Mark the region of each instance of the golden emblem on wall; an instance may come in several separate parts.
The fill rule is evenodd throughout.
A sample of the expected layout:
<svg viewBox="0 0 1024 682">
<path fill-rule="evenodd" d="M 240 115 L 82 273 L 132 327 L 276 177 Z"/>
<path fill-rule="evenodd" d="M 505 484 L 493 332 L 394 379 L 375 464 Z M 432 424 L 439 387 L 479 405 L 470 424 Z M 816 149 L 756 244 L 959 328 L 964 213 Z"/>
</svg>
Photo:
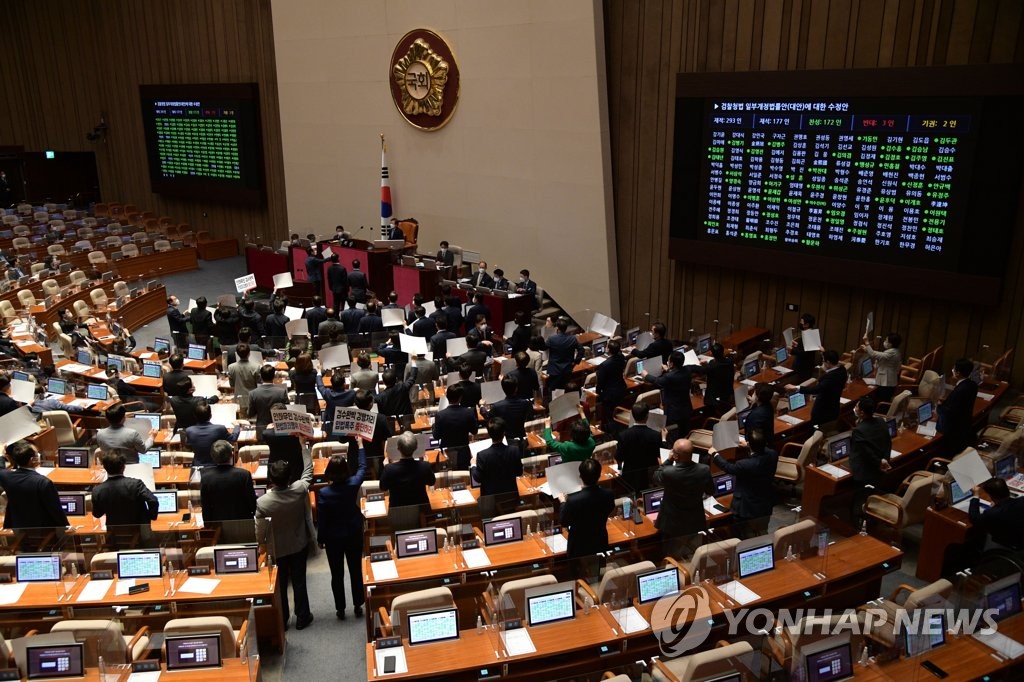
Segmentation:
<svg viewBox="0 0 1024 682">
<path fill-rule="evenodd" d="M 409 123 L 420 129 L 431 130 L 445 126 L 452 114 L 459 97 L 459 78 L 458 69 L 450 48 L 445 40 L 435 33 L 426 29 L 417 29 L 406 34 L 399 42 L 392 55 L 390 80 L 392 97 L 397 109 Z"/>
</svg>

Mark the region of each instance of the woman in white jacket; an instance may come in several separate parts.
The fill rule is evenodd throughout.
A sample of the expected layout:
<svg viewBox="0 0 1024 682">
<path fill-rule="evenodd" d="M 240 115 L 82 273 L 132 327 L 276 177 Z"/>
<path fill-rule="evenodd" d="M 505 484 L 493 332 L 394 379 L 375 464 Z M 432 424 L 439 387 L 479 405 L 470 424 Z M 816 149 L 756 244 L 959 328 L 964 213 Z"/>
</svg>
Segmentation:
<svg viewBox="0 0 1024 682">
<path fill-rule="evenodd" d="M 861 348 L 876 364 L 875 379 L 877 402 L 888 402 L 892 400 L 899 379 L 902 356 L 900 349 L 901 341 L 900 335 L 895 333 L 889 333 L 883 341 L 883 350 L 879 351 L 874 350 L 870 344 L 870 340 L 865 336 Z"/>
</svg>

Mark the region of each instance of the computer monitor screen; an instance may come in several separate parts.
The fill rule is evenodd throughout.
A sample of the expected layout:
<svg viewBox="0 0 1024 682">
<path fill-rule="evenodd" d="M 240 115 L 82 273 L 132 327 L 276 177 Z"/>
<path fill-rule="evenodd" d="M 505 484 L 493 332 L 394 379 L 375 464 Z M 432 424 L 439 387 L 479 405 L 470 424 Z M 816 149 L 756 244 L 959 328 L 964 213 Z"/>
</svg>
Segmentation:
<svg viewBox="0 0 1024 682">
<path fill-rule="evenodd" d="M 171 342 L 167 339 L 159 337 L 154 337 L 153 348 L 154 352 L 160 353 L 169 352 L 171 347 Z"/>
<path fill-rule="evenodd" d="M 485 544 L 489 546 L 519 541 L 522 540 L 522 518 L 518 517 L 507 518 L 509 519 L 494 520 L 485 522 L 483 527 Z"/>
<path fill-rule="evenodd" d="M 562 455 L 558 454 L 548 454 L 548 466 L 551 467 L 556 466 L 562 463 Z"/>
<path fill-rule="evenodd" d="M 187 354 L 187 358 L 191 360 L 206 360 L 206 347 L 202 345 L 189 343 Z"/>
<path fill-rule="evenodd" d="M 117 556 L 118 568 L 118 577 L 122 579 L 143 578 L 156 578 L 161 576 L 161 555 L 159 551 L 146 552 L 118 552 Z"/>
<path fill-rule="evenodd" d="M 409 613 L 407 617 L 407 632 L 410 645 L 414 645 L 459 638 L 458 619 L 457 608 L 442 609 Z"/>
<path fill-rule="evenodd" d="M 216 572 L 220 574 L 243 573 L 259 572 L 258 555 L 258 547 L 252 544 L 252 546 L 215 548 L 214 552 Z"/>
<path fill-rule="evenodd" d="M 676 594 L 679 590 L 678 583 L 678 570 L 675 566 L 637 575 L 637 592 L 639 603 L 647 603 L 668 595 Z"/>
<path fill-rule="evenodd" d="M 915 656 L 945 644 L 946 625 L 945 614 L 941 612 L 935 613 L 927 611 L 927 619 L 923 623 L 923 631 L 915 633 L 910 632 L 911 628 L 904 629 L 906 652 L 908 656 Z"/>
<path fill-rule="evenodd" d="M 642 492 L 642 497 L 645 515 L 651 516 L 659 511 L 664 494 L 664 488 L 657 488 Z"/>
<path fill-rule="evenodd" d="M 853 675 L 853 670 L 850 643 L 847 641 L 840 645 L 809 654 L 805 657 L 806 673 L 807 682 L 831 682 L 848 678 Z"/>
<path fill-rule="evenodd" d="M 918 423 L 923 424 L 931 420 L 933 412 L 931 401 L 926 401 L 919 406 L 917 411 Z"/>
<path fill-rule="evenodd" d="M 707 682 L 742 682 L 742 674 L 737 673 L 711 679 L 708 679 Z"/>
<path fill-rule="evenodd" d="M 861 376 L 867 376 L 871 374 L 874 370 L 873 362 L 870 358 L 866 358 L 861 361 L 860 368 L 860 372 Z"/>
<path fill-rule="evenodd" d="M 400 532 L 396 533 L 396 551 L 399 558 L 427 555 L 437 553 L 437 535 L 435 529 L 427 528 Z"/>
<path fill-rule="evenodd" d="M 788 358 L 788 352 L 785 347 L 781 347 L 775 350 L 775 360 L 777 364 L 781 364 L 785 362 Z"/>
<path fill-rule="evenodd" d="M 709 353 L 711 349 L 712 343 L 711 334 L 703 334 L 697 338 L 697 353 L 703 355 Z"/>
<path fill-rule="evenodd" d="M 1013 580 L 1007 585 L 993 589 L 986 594 L 986 608 L 995 611 L 992 618 L 996 621 L 1000 621 L 1021 612 L 1021 589 L 1019 581 L 1019 574 L 1014 574 Z"/>
<path fill-rule="evenodd" d="M 115 369 L 119 372 L 124 372 L 124 362 L 122 358 L 115 356 L 108 356 L 106 362 L 107 366 Z"/>
<path fill-rule="evenodd" d="M 731 474 L 724 473 L 713 477 L 713 481 L 715 489 L 714 497 L 719 497 L 733 493 L 733 491 L 735 484 L 735 477 Z"/>
<path fill-rule="evenodd" d="M 257 499 L 263 495 L 267 492 L 267 485 L 254 485 L 254 489 L 255 495 Z"/>
<path fill-rule="evenodd" d="M 24 381 L 29 381 L 29 374 L 26 372 L 17 370 L 12 372 L 11 378 Z"/>
<path fill-rule="evenodd" d="M 745 378 L 749 378 L 757 374 L 759 370 L 759 364 L 757 360 L 752 360 L 743 365 L 743 373 Z"/>
<path fill-rule="evenodd" d="M 838 462 L 846 459 L 850 454 L 852 442 L 852 433 L 846 432 L 831 438 L 828 442 L 828 451 L 831 462 Z"/>
<path fill-rule="evenodd" d="M 77 468 L 89 468 L 89 449 L 76 447 L 58 447 L 57 464 L 60 467 Z"/>
<path fill-rule="evenodd" d="M 65 380 L 61 379 L 49 378 L 47 381 L 47 392 L 52 394 L 63 395 L 67 394 L 67 385 Z"/>
<path fill-rule="evenodd" d="M 168 671 L 186 670 L 191 669 L 221 667 L 220 634 L 208 635 L 193 635 L 171 636 L 165 637 L 166 653 L 166 666 Z"/>
<path fill-rule="evenodd" d="M 640 332 L 639 327 L 629 329 L 626 333 L 626 337 L 630 346 L 635 345 Z"/>
<path fill-rule="evenodd" d="M 68 516 L 81 516 L 86 514 L 85 509 L 86 493 L 61 493 L 58 497 L 60 506 L 63 512 Z"/>
<path fill-rule="evenodd" d="M 56 645 L 32 646 L 25 646 L 26 678 L 30 680 L 56 678 L 84 677 L 84 643 L 79 643 Z"/>
<path fill-rule="evenodd" d="M 550 585 L 535 589 L 541 593 L 530 594 L 533 590 L 528 589 L 526 593 L 526 601 L 528 620 L 530 627 L 553 622 L 575 618 L 574 591 L 571 586 L 558 589 L 553 589 Z"/>
<path fill-rule="evenodd" d="M 994 476 L 999 478 L 1008 479 L 1013 477 L 1016 473 L 1016 455 L 1012 453 L 1002 457 L 994 462 L 993 467 Z"/>
<path fill-rule="evenodd" d="M 607 340 L 602 341 L 598 341 L 593 343 L 593 353 L 595 357 L 598 357 L 604 355 L 607 345 Z"/>
<path fill-rule="evenodd" d="M 47 554 L 25 554 L 16 556 L 16 582 L 39 582 L 60 580 L 61 574 L 61 568 L 60 555 L 55 553 Z"/>
<path fill-rule="evenodd" d="M 802 408 L 806 405 L 806 395 L 800 392 L 796 392 L 788 396 L 789 411 L 793 412 Z"/>
<path fill-rule="evenodd" d="M 886 423 L 889 435 L 891 439 L 896 438 L 898 434 L 898 422 L 896 418 L 886 419 Z"/>
<path fill-rule="evenodd" d="M 149 465 L 151 468 L 156 469 L 160 468 L 161 464 L 161 451 L 158 449 L 151 449 L 139 454 L 139 463 Z"/>
<path fill-rule="evenodd" d="M 160 363 L 151 363 L 147 362 L 143 364 L 143 371 L 142 373 L 144 377 L 153 378 L 161 378 L 162 374 L 162 369 Z"/>
<path fill-rule="evenodd" d="M 964 490 L 962 489 L 955 479 L 953 479 L 950 484 L 950 503 L 954 505 L 965 500 L 970 497 L 971 497 L 972 493 L 970 489 Z"/>
<path fill-rule="evenodd" d="M 773 546 L 768 544 L 737 552 L 737 560 L 739 567 L 739 577 L 743 578 L 774 569 L 774 559 Z"/>
<path fill-rule="evenodd" d="M 158 501 L 158 514 L 176 513 L 178 511 L 177 500 L 177 493 L 173 490 L 167 491 L 156 491 L 154 494 Z"/>
<path fill-rule="evenodd" d="M 80 364 L 88 365 L 92 364 L 93 359 L 92 355 L 89 350 L 85 349 L 79 349 L 76 354 L 76 362 Z"/>
<path fill-rule="evenodd" d="M 131 416 L 134 418 L 147 420 L 150 424 L 152 430 L 157 432 L 160 428 L 160 423 L 161 413 L 138 413 Z"/>
<path fill-rule="evenodd" d="M 90 400 L 102 401 L 108 399 L 108 392 L 106 384 L 99 384 L 91 383 L 87 385 L 87 398 Z"/>
</svg>

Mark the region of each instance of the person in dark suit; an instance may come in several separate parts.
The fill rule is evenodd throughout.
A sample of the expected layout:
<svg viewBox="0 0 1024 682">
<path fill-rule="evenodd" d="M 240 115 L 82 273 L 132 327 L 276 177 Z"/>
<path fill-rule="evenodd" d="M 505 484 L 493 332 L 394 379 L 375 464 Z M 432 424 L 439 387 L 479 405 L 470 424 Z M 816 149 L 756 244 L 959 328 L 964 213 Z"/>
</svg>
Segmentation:
<svg viewBox="0 0 1024 682">
<path fill-rule="evenodd" d="M 473 372 L 466 364 L 463 363 L 458 366 L 458 370 L 460 381 L 455 384 L 461 387 L 463 391 L 462 403 L 471 406 L 475 406 L 479 405 L 482 398 L 482 390 L 479 383 L 471 379 Z"/>
<path fill-rule="evenodd" d="M 170 332 L 176 348 L 181 349 L 187 348 L 188 340 L 188 329 L 186 317 L 179 309 L 179 299 L 175 296 L 171 296 L 167 298 L 167 306 L 166 315 Z"/>
<path fill-rule="evenodd" d="M 840 399 L 848 379 L 848 374 L 845 366 L 840 363 L 838 353 L 830 349 L 823 352 L 823 374 L 815 386 L 801 387 L 793 385 L 787 385 L 787 390 L 798 390 L 803 394 L 816 396 L 811 411 L 811 422 L 816 426 L 822 426 L 839 419 L 841 403 Z"/>
<path fill-rule="evenodd" d="M 667 370 L 661 375 L 656 377 L 650 376 L 646 369 L 642 374 L 643 379 L 658 387 L 661 391 L 661 401 L 666 417 L 666 425 L 669 429 L 674 424 L 678 427 L 678 434 L 683 435 L 689 433 L 692 410 L 691 388 L 692 384 L 692 373 L 693 366 L 685 365 L 684 353 L 674 350 L 669 357 Z"/>
<path fill-rule="evenodd" d="M 513 441 L 520 441 L 526 438 L 525 429 L 525 423 L 533 418 L 534 414 L 532 397 L 528 399 L 519 397 L 518 380 L 514 375 L 510 374 L 502 378 L 501 385 L 505 398 L 490 405 L 486 405 L 481 408 L 481 412 L 485 418 L 500 418 L 503 422 L 503 432 L 509 439 L 511 445 Z"/>
<path fill-rule="evenodd" d="M 363 533 L 365 521 L 358 502 L 358 492 L 366 476 L 367 466 L 365 449 L 359 446 L 357 469 L 353 474 L 346 459 L 339 455 L 332 456 L 325 470 L 325 476 L 329 483 L 317 490 L 317 507 L 318 543 L 325 549 L 331 573 L 331 583 L 337 618 L 344 619 L 346 606 L 345 585 L 345 567 L 347 562 L 355 618 L 361 617 L 365 597 L 362 576 L 362 561 Z"/>
<path fill-rule="evenodd" d="M 249 328 L 251 332 L 257 340 L 263 336 L 264 331 L 263 320 L 261 314 L 255 310 L 255 302 L 251 299 L 246 298 L 242 300 L 239 312 L 240 326 Z"/>
<path fill-rule="evenodd" d="M 191 383 L 190 377 L 190 372 L 184 370 L 184 356 L 179 353 L 174 353 L 168 359 L 168 364 L 171 368 L 169 372 L 164 373 L 162 380 L 163 392 L 169 397 L 179 395 L 185 395 L 187 390 L 186 382 Z"/>
<path fill-rule="evenodd" d="M 384 331 L 383 323 L 378 304 L 374 302 L 367 303 L 365 314 L 359 320 L 357 328 L 357 333 L 362 334 L 370 334 L 374 332 Z"/>
<path fill-rule="evenodd" d="M 274 383 L 275 370 L 273 365 L 265 364 L 259 370 L 261 383 L 249 392 L 248 401 L 248 413 L 250 418 L 254 418 L 257 426 L 265 426 L 272 422 L 271 410 L 272 406 L 279 403 L 288 404 L 288 399 L 286 387 Z"/>
<path fill-rule="evenodd" d="M 568 495 L 560 510 L 560 522 L 568 531 L 567 556 L 571 559 L 586 558 L 608 550 L 607 520 L 615 507 L 615 500 L 613 492 L 598 485 L 601 472 L 601 463 L 592 458 L 587 458 L 579 464 L 579 475 L 584 488 Z"/>
<path fill-rule="evenodd" d="M 487 426 L 488 434 L 492 441 L 492 445 L 478 453 L 476 458 L 475 477 L 480 483 L 480 496 L 511 495 L 518 497 L 517 477 L 523 474 L 522 460 L 519 448 L 503 443 L 506 434 L 505 421 L 500 417 L 493 417 L 488 420 Z"/>
<path fill-rule="evenodd" d="M 725 472 L 733 475 L 736 479 L 731 510 L 737 523 L 742 525 L 741 535 L 754 536 L 767 531 L 768 522 L 772 514 L 775 498 L 773 484 L 778 458 L 777 452 L 767 447 L 763 432 L 753 431 L 747 441 L 751 454 L 746 458 L 731 462 L 723 458 L 716 451 L 713 455 L 715 465 Z"/>
<path fill-rule="evenodd" d="M 354 403 L 356 396 L 356 390 L 346 389 L 345 384 L 346 380 L 344 370 L 339 367 L 333 370 L 330 379 L 331 388 L 327 388 L 322 376 L 318 375 L 316 379 L 316 386 L 324 400 L 326 406 L 322 415 L 322 421 L 324 432 L 328 434 L 331 433 L 337 409 L 351 407 Z"/>
<path fill-rule="evenodd" d="M 367 476 L 372 479 L 379 479 L 383 468 L 383 460 L 385 452 L 385 445 L 388 439 L 394 435 L 390 420 L 378 417 L 375 421 L 375 429 L 371 441 L 362 441 L 362 446 L 366 453 L 367 461 Z M 356 391 L 355 400 L 355 407 L 365 411 L 371 411 L 374 403 L 374 394 L 370 391 L 362 389 Z M 359 442 L 355 439 L 349 438 L 349 452 L 359 449 Z"/>
<path fill-rule="evenodd" d="M 410 432 L 405 432 L 399 436 L 397 443 L 401 458 L 396 462 L 385 465 L 379 481 L 380 490 L 390 493 L 389 507 L 394 508 L 405 506 L 429 504 L 426 487 L 435 483 L 435 475 L 428 461 L 412 459 L 417 447 L 416 437 Z"/>
<path fill-rule="evenodd" d="M 376 400 L 380 413 L 392 417 L 396 417 L 400 415 L 409 415 L 413 413 L 410 397 L 410 390 L 415 383 L 417 371 L 414 366 L 407 375 L 404 381 L 398 382 L 398 374 L 395 369 L 386 369 L 381 377 L 385 387 L 377 396 Z"/>
<path fill-rule="evenodd" d="M 889 460 L 892 448 L 892 442 L 885 420 L 875 416 L 876 403 L 872 396 L 865 396 L 859 400 L 855 408 L 857 423 L 852 432 L 849 464 L 855 489 L 851 511 L 851 516 L 856 526 L 860 525 L 862 508 L 868 496 L 881 487 L 883 472 L 890 470 Z"/>
<path fill-rule="evenodd" d="M 310 337 L 316 336 L 319 330 L 319 325 L 328 318 L 324 307 L 321 295 L 315 295 L 312 300 L 312 305 L 305 310 L 304 317 L 307 321 L 308 326 L 308 330 Z"/>
<path fill-rule="evenodd" d="M 233 466 L 234 451 L 231 443 L 226 440 L 217 440 L 210 446 L 210 458 L 214 466 L 204 468 L 201 473 L 200 492 L 204 523 L 211 523 L 241 520 L 252 520 L 256 511 L 257 501 L 252 477 L 249 471 L 244 468 Z M 248 535 L 251 542 L 252 529 L 250 526 Z"/>
<path fill-rule="evenodd" d="M 213 331 L 213 317 L 211 313 L 207 308 L 207 300 L 205 296 L 201 296 L 196 299 L 196 307 L 189 313 L 189 320 L 191 323 L 192 333 L 196 343 L 204 346 L 208 343 Z"/>
<path fill-rule="evenodd" d="M 35 470 L 39 463 L 38 452 L 34 445 L 23 439 L 7 447 L 6 457 L 14 468 L 10 469 L 0 469 L 0 486 L 8 498 L 3 527 L 12 529 L 27 528 L 63 528 L 68 526 L 68 520 L 60 505 L 57 489 L 52 481 Z"/>
<path fill-rule="evenodd" d="M 682 546 L 689 544 L 685 538 L 708 529 L 703 504 L 703 495 L 714 495 L 714 486 L 709 467 L 693 461 L 693 448 L 690 440 L 680 439 L 673 443 L 671 459 L 657 468 L 652 475 L 653 484 L 664 487 L 664 494 L 655 525 L 665 539 L 667 553 L 676 557 Z"/>
<path fill-rule="evenodd" d="M 748 414 L 746 420 L 744 434 L 747 439 L 755 430 L 759 430 L 765 437 L 766 441 L 771 442 L 774 438 L 774 418 L 775 409 L 772 402 L 776 392 L 770 384 L 764 382 L 760 382 L 754 385 L 754 406 Z"/>
<path fill-rule="evenodd" d="M 535 396 L 540 395 L 540 382 L 536 371 L 529 367 L 530 361 L 529 355 L 524 351 L 519 351 L 514 354 L 514 358 L 516 365 L 516 369 L 509 372 L 507 376 L 516 378 L 517 384 L 517 397 L 533 400 Z"/>
<path fill-rule="evenodd" d="M 483 302 L 483 295 L 479 293 L 474 293 L 472 300 L 473 304 L 467 310 L 466 316 L 467 324 L 475 324 L 479 316 L 483 316 L 485 320 L 490 321 L 491 315 L 489 308 Z"/>
<path fill-rule="evenodd" d="M 790 348 L 790 353 L 793 358 L 793 370 L 796 378 L 801 382 L 811 378 L 816 362 L 817 351 L 805 351 L 802 340 L 802 331 L 814 328 L 816 323 L 815 317 L 808 313 L 803 313 L 799 319 L 797 332 L 793 337 L 793 342 Z"/>
<path fill-rule="evenodd" d="M 508 291 L 509 287 L 509 280 L 504 275 L 502 268 L 494 268 L 494 281 L 492 287 L 494 290 Z"/>
<path fill-rule="evenodd" d="M 485 351 L 481 349 L 479 338 L 474 334 L 467 334 L 465 337 L 467 351 L 456 358 L 449 358 L 449 371 L 453 371 L 461 364 L 469 366 L 472 371 L 476 373 L 478 377 L 483 377 L 485 372 L 485 367 L 489 356 Z"/>
<path fill-rule="evenodd" d="M 264 321 L 264 326 L 265 336 L 276 339 L 282 339 L 287 338 L 287 325 L 290 320 L 285 313 L 286 303 L 281 299 L 275 299 L 273 306 L 273 312 L 266 317 Z"/>
<path fill-rule="evenodd" d="M 449 249 L 449 243 L 446 241 L 441 241 L 435 258 L 439 266 L 449 267 L 454 265 L 454 252 Z"/>
<path fill-rule="evenodd" d="M 435 332 L 436 330 L 435 322 L 426 316 L 426 312 L 424 307 L 420 305 L 414 308 L 415 319 L 408 328 L 406 333 L 413 336 L 429 339 Z"/>
<path fill-rule="evenodd" d="M 305 260 L 305 268 L 308 282 L 313 285 L 317 294 L 322 293 L 323 268 L 325 261 L 323 257 L 318 253 L 316 244 L 311 244 L 309 248 L 307 257 Z"/>
<path fill-rule="evenodd" d="M 970 503 L 969 514 L 972 524 L 986 532 L 991 538 L 992 542 L 1007 548 L 1017 550 L 1024 549 L 1024 533 L 1020 532 L 1024 521 L 1024 498 L 1012 498 L 1005 479 L 994 477 L 983 482 L 972 490 L 974 496 Z M 993 504 L 985 511 L 981 512 L 980 499 L 986 499 Z"/>
<path fill-rule="evenodd" d="M 520 310 L 515 313 L 515 322 L 516 326 L 508 342 L 512 349 L 512 353 L 525 352 L 529 347 L 529 343 L 533 335 L 533 329 L 531 323 L 531 315 L 526 311 Z"/>
<path fill-rule="evenodd" d="M 651 472 L 660 465 L 662 441 L 661 435 L 647 426 L 650 408 L 648 404 L 637 401 L 631 408 L 634 425 L 619 432 L 615 458 L 619 465 L 622 479 L 636 494 L 650 487 Z"/>
<path fill-rule="evenodd" d="M 636 357 L 642 359 L 656 358 L 660 357 L 662 362 L 667 362 L 670 355 L 673 351 L 672 341 L 666 337 L 667 329 L 665 325 L 661 322 L 657 322 L 652 325 L 650 331 L 653 338 L 651 343 L 642 350 L 634 348 L 631 352 L 631 357 Z"/>
<path fill-rule="evenodd" d="M 554 324 L 556 332 L 549 337 L 546 344 L 549 352 L 549 358 L 547 368 L 547 377 L 546 392 L 564 388 L 572 374 L 573 367 L 583 358 L 584 350 L 574 335 L 567 334 L 568 324 L 568 319 L 560 316 Z"/>
<path fill-rule="evenodd" d="M 22 404 L 17 401 L 10 395 L 11 389 L 11 380 L 9 375 L 5 372 L 0 371 L 0 417 L 20 408 Z"/>
<path fill-rule="evenodd" d="M 352 261 L 352 270 L 347 273 L 349 289 L 357 302 L 366 303 L 366 293 L 369 286 L 367 276 L 360 269 L 360 262 L 357 258 Z"/>
<path fill-rule="evenodd" d="M 350 293 L 347 300 L 347 306 L 349 307 L 340 314 L 340 320 L 344 326 L 345 334 L 350 335 L 358 334 L 359 325 L 362 318 L 366 315 L 366 311 L 357 307 L 358 301 L 354 293 Z"/>
<path fill-rule="evenodd" d="M 119 452 L 106 452 L 101 457 L 101 462 L 107 474 L 107 480 L 93 487 L 92 496 L 92 514 L 96 519 L 105 515 L 107 526 L 134 525 L 146 526 L 158 516 L 159 504 L 156 497 L 141 480 L 124 476 L 126 461 L 124 455 Z"/>
<path fill-rule="evenodd" d="M 480 261 L 476 270 L 470 279 L 470 283 L 475 287 L 492 288 L 494 281 L 490 274 L 487 271 L 487 263 L 484 261 Z"/>
<path fill-rule="evenodd" d="M 205 398 L 194 395 L 194 385 L 190 377 L 186 377 L 184 387 L 185 395 L 177 395 L 170 397 L 169 401 L 175 417 L 175 429 L 183 432 L 198 422 L 197 410 L 198 404 L 207 402 Z M 210 398 L 216 403 L 216 397 Z"/>
<path fill-rule="evenodd" d="M 610 432 L 613 427 L 615 408 L 625 400 L 627 389 L 624 377 L 626 358 L 622 355 L 620 342 L 616 339 L 612 339 L 607 345 L 606 349 L 607 357 L 596 369 L 597 378 L 596 391 L 602 414 L 601 421 L 605 431 Z"/>
<path fill-rule="evenodd" d="M 221 348 L 232 347 L 238 344 L 239 317 L 237 307 L 219 304 L 214 311 L 214 331 Z"/>
<path fill-rule="evenodd" d="M 447 329 L 459 335 L 462 331 L 464 320 L 462 310 L 461 302 L 457 296 L 450 296 L 442 310 L 447 319 Z"/>
<path fill-rule="evenodd" d="M 454 469 L 465 470 L 469 468 L 470 456 L 468 445 L 472 437 L 478 430 L 475 406 L 466 405 L 463 401 L 463 388 L 457 384 L 447 387 L 446 394 L 449 406 L 437 412 L 432 429 L 432 435 L 449 454 L 449 459 L 454 454 Z"/>
<path fill-rule="evenodd" d="M 952 457 L 975 443 L 976 439 L 973 427 L 973 410 L 978 391 L 978 385 L 971 377 L 974 367 L 970 359 L 960 358 L 954 364 L 952 375 L 955 382 L 954 388 L 937 408 L 938 420 L 936 431 L 942 434 L 942 451 L 947 456 Z"/>
<path fill-rule="evenodd" d="M 185 439 L 194 454 L 193 461 L 193 467 L 211 466 L 217 463 L 213 456 L 213 447 L 216 442 L 235 442 L 240 432 L 240 426 L 236 425 L 231 432 L 224 425 L 211 422 L 212 411 L 209 404 L 203 399 L 194 408 L 195 423 L 185 429 Z"/>
<path fill-rule="evenodd" d="M 330 302 L 332 307 L 336 308 L 340 307 L 347 298 L 349 289 L 348 270 L 340 263 L 336 253 L 331 258 L 331 264 L 327 270 L 327 286 L 333 296 Z"/>
<path fill-rule="evenodd" d="M 438 360 L 444 359 L 446 355 L 447 340 L 455 338 L 456 334 L 448 329 L 448 325 L 447 316 L 443 315 L 432 318 L 435 326 L 436 332 L 428 340 L 433 359 Z"/>
<path fill-rule="evenodd" d="M 534 296 L 536 295 L 537 286 L 535 282 L 530 279 L 530 273 L 528 269 L 522 269 L 520 272 L 520 276 L 519 281 L 516 287 L 516 293 Z"/>
<path fill-rule="evenodd" d="M 694 369 L 694 373 L 705 376 L 707 385 L 704 394 L 704 404 L 714 414 L 720 416 L 734 405 L 733 383 L 735 374 L 735 369 L 733 361 L 725 356 L 724 347 L 719 343 L 714 343 L 711 348 L 712 360 L 706 364 Z"/>
</svg>

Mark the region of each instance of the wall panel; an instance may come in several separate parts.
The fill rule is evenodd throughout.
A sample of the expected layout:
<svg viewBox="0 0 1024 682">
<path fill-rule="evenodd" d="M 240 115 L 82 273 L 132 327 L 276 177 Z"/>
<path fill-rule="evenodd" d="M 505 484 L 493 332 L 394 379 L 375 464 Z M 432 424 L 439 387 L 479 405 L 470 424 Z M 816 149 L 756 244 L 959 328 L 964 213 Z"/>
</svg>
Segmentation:
<svg viewBox="0 0 1024 682">
<path fill-rule="evenodd" d="M 797 319 L 784 305 L 792 301 L 818 317 L 826 345 L 842 349 L 851 348 L 862 334 L 866 312 L 874 310 L 877 334 L 895 329 L 905 337 L 907 354 L 916 356 L 944 344 L 947 367 L 960 354 L 988 360 L 1010 346 L 1018 349 L 1013 367 L 1017 385 L 1024 376 L 1024 210 L 1018 210 L 1012 243 L 994 246 L 1011 252 L 999 304 L 992 292 L 978 292 L 983 305 L 965 306 L 878 290 L 860 290 L 803 280 L 783 272 L 770 276 L 747 274 L 742 263 L 721 263 L 714 267 L 674 262 L 665 251 L 669 223 L 675 79 L 677 72 L 828 69 L 1024 62 L 1024 5 L 1017 0 L 761 0 L 605 0 L 614 187 L 622 315 L 625 325 L 644 324 L 652 318 L 665 320 L 674 336 L 683 336 L 688 329 L 713 330 L 717 318 L 723 333 L 729 326 L 769 326 L 777 336 Z M 652 16 L 672 23 L 652 33 Z"/>
</svg>

